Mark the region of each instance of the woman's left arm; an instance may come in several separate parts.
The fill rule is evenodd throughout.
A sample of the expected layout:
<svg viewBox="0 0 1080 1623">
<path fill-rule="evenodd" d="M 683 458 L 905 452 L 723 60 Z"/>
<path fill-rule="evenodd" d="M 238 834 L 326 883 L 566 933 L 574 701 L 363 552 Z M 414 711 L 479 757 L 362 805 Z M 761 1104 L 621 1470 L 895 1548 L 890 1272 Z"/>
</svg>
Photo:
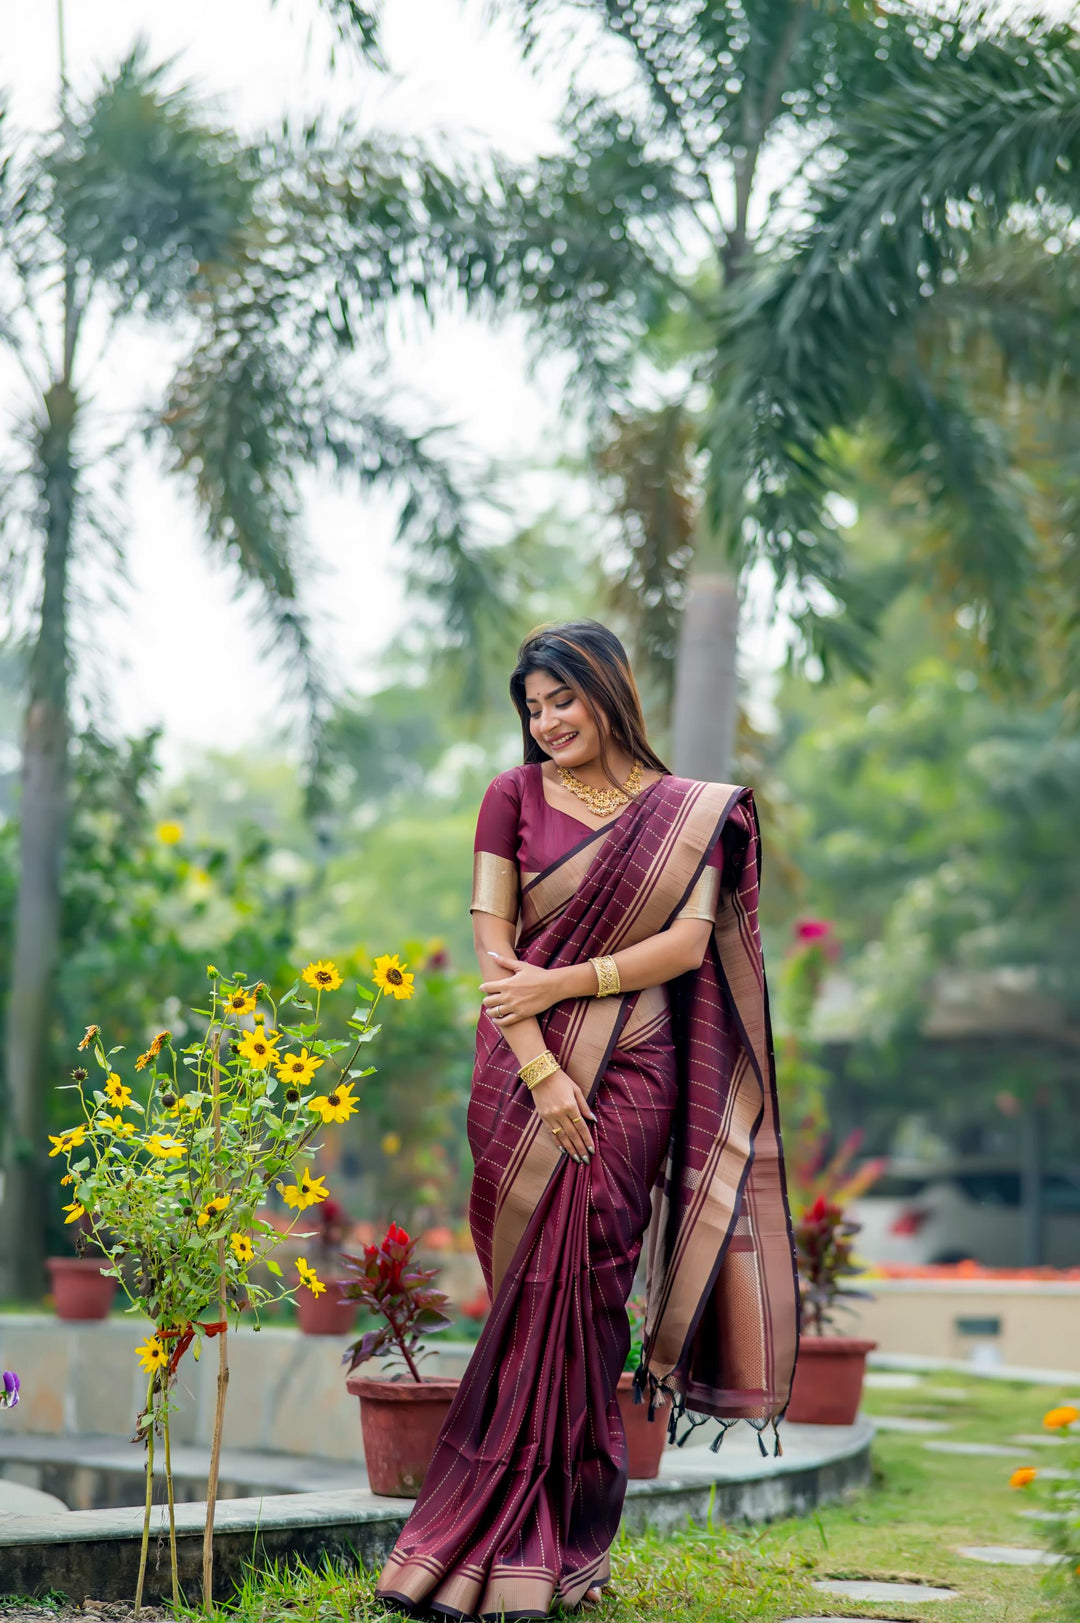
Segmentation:
<svg viewBox="0 0 1080 1623">
<path fill-rule="evenodd" d="M 497 1003 L 507 1011 L 496 1023 L 501 1029 L 517 1020 L 531 1018 L 563 1000 L 597 995 L 597 973 L 590 962 L 548 969 L 524 963 L 509 954 L 491 952 L 494 961 L 504 973 L 504 977 L 481 983 L 486 1009 Z M 619 976 L 622 992 L 636 991 L 664 983 L 701 966 L 713 928 L 711 921 L 688 918 L 676 920 L 665 930 L 612 954 Z"/>
</svg>

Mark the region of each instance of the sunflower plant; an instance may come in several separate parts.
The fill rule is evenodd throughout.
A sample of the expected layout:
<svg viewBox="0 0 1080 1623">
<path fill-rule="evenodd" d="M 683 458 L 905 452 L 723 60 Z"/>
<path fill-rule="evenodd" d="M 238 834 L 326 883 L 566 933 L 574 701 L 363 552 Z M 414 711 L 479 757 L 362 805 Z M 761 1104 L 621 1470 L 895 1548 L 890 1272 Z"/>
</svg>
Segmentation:
<svg viewBox="0 0 1080 1623">
<path fill-rule="evenodd" d="M 107 1049 L 99 1026 L 90 1025 L 78 1046 L 88 1058 L 71 1072 L 81 1119 L 50 1138 L 50 1155 L 64 1163 L 65 1217 L 96 1242 L 135 1311 L 147 1315 L 154 1327 L 136 1352 L 148 1386 L 135 1433 L 146 1443 L 146 1501 L 136 1611 L 141 1604 L 148 1546 L 155 1440 L 163 1443 L 174 1598 L 178 1599 L 170 1432 L 171 1396 L 180 1363 L 189 1350 L 198 1359 L 205 1338 L 217 1340 L 219 1371 L 203 1558 L 203 1595 L 212 1595 L 212 1536 L 227 1375 L 227 1331 L 243 1310 L 258 1320 L 262 1308 L 306 1288 L 318 1296 L 327 1288 L 304 1257 L 297 1260 L 295 1278 L 287 1280 L 274 1254 L 310 1209 L 330 1199 L 328 1187 L 310 1168 L 323 1128 L 347 1122 L 357 1109 L 356 1088 L 375 1067 L 358 1064 L 362 1049 L 379 1034 L 376 1013 L 384 995 L 403 1000 L 413 993 L 413 977 L 395 955 L 376 959 L 373 988 L 357 984 L 359 1001 L 334 1035 L 322 1035 L 323 1000 L 340 990 L 344 980 L 332 961 L 312 961 L 277 999 L 266 983 L 208 966 L 209 1006 L 193 1011 L 203 1022 L 201 1037 L 180 1047 L 164 1029 L 126 1069 L 122 1048 Z M 276 1188 L 291 1216 L 285 1229 L 269 1221 L 263 1210 L 269 1189 Z"/>
</svg>

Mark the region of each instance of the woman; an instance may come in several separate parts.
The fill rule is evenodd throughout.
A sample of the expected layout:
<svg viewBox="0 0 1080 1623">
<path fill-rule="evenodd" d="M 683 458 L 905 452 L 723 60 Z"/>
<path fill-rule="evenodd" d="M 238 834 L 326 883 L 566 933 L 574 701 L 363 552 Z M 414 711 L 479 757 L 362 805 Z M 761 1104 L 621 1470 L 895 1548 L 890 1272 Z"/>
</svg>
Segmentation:
<svg viewBox="0 0 1080 1623">
<path fill-rule="evenodd" d="M 636 686 L 621 642 L 601 625 L 586 620 L 535 632 L 524 643 L 509 687 L 522 721 L 526 763 L 494 779 L 480 807 L 472 914 L 484 981 L 468 1132 L 476 1166 L 469 1221 L 494 1306 L 446 1422 L 418 1502 L 380 1578 L 377 1593 L 397 1605 L 458 1618 L 544 1618 L 555 1599 L 567 1606 L 599 1599 L 626 1489 L 625 1443 L 615 1392 L 630 1344 L 626 1307 L 648 1225 L 648 1313 L 637 1389 L 675 1430 L 683 1413 L 774 1428 L 787 1402 L 797 1343 L 797 1286 L 780 1151 L 766 995 L 757 926 L 758 830 L 749 790 L 674 778 L 648 745 Z"/>
</svg>

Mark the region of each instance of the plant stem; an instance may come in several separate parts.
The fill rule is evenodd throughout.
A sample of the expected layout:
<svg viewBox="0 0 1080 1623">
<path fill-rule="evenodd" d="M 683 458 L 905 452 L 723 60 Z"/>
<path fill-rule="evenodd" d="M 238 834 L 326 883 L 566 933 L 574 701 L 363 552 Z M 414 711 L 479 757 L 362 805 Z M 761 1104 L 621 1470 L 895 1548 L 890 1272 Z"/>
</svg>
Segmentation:
<svg viewBox="0 0 1080 1623">
<path fill-rule="evenodd" d="M 170 1558 L 172 1586 L 172 1596 L 174 1609 L 179 1607 L 180 1603 L 176 1534 L 174 1490 L 171 1461 L 170 1419 L 167 1390 L 164 1390 L 164 1413 L 163 1422 L 165 1465 L 169 1524 Z"/>
<path fill-rule="evenodd" d="M 153 1445 L 154 1433 L 153 1410 L 153 1398 L 155 1378 L 152 1373 L 150 1380 L 147 1397 L 147 1410 L 149 1425 L 147 1436 L 146 1479 L 145 1504 L 139 1567 L 134 1605 L 134 1613 L 137 1618 L 140 1612 L 147 1564 L 153 1483 Z"/>
<path fill-rule="evenodd" d="M 213 1536 L 225 1405 L 229 1376 L 227 1353 L 227 1327 L 218 1334 L 219 1355 L 214 1426 L 212 1435 L 202 1562 L 202 1603 L 205 1611 L 212 1605 L 213 1583 Z M 218 1032 L 213 1043 L 212 1079 L 213 1121 L 215 1156 L 218 1165 L 217 1186 L 220 1194 L 223 1187 L 223 1178 L 220 1170 L 221 1106 L 219 1053 L 220 1037 Z M 227 1325 L 225 1242 L 222 1236 L 217 1244 L 219 1319 Z"/>
</svg>

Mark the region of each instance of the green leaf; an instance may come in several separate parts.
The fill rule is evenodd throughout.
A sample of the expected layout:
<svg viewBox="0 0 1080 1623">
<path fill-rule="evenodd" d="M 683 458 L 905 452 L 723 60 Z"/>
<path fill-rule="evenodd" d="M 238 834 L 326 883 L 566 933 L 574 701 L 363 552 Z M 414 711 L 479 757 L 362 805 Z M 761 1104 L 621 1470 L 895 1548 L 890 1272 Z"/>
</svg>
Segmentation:
<svg viewBox="0 0 1080 1623">
<path fill-rule="evenodd" d="M 283 1277 L 282 1269 L 278 1263 L 270 1257 L 265 1260 L 265 1266 L 268 1272 L 278 1277 Z"/>
</svg>

